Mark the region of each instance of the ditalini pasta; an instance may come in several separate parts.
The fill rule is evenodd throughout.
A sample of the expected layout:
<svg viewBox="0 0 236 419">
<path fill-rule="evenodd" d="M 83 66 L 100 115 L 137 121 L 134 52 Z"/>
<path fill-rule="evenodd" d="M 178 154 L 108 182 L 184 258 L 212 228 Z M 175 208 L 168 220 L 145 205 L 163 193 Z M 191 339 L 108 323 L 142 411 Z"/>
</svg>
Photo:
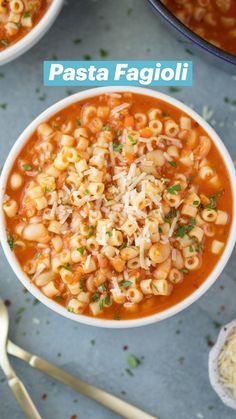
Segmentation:
<svg viewBox="0 0 236 419">
<path fill-rule="evenodd" d="M 0 0 L 0 52 L 16 42 L 27 34 L 38 22 L 46 11 L 52 0 Z"/>
<path fill-rule="evenodd" d="M 191 29 L 198 35 L 214 45 L 236 56 L 236 4 L 235 0 L 162 0 L 165 6 L 183 23 Z"/>
<path fill-rule="evenodd" d="M 234 330 L 230 335 L 227 340 L 219 356 L 218 363 L 219 372 L 220 378 L 224 385 L 233 393 L 234 397 L 236 397 L 236 331 Z"/>
<path fill-rule="evenodd" d="M 14 164 L 8 180 L 3 207 L 5 214 L 9 245 L 14 252 L 23 270 L 32 282 L 48 297 L 62 304 L 71 312 L 107 318 L 127 319 L 145 316 L 164 310 L 179 302 L 195 291 L 209 275 L 221 256 L 228 238 L 232 215 L 232 194 L 230 180 L 222 158 L 212 141 L 198 124 L 180 110 L 160 100 L 146 96 L 128 93 L 115 93 L 98 96 L 72 105 L 40 125 L 24 147 Z"/>
</svg>

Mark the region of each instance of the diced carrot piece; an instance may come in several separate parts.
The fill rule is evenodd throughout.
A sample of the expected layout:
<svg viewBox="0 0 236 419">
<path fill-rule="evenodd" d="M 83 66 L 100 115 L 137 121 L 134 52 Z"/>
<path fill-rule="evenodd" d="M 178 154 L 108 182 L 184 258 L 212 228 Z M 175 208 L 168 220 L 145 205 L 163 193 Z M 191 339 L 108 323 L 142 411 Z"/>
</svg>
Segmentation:
<svg viewBox="0 0 236 419">
<path fill-rule="evenodd" d="M 128 128 L 129 127 L 134 128 L 135 120 L 134 122 L 134 117 L 132 116 L 127 116 L 124 121 L 124 127 Z"/>
<path fill-rule="evenodd" d="M 139 275 L 141 270 L 139 269 L 133 269 L 133 270 L 129 272 L 129 276 L 131 277 L 134 276 Z"/>
<path fill-rule="evenodd" d="M 130 152 L 125 152 L 125 159 L 129 165 L 130 164 L 134 162 L 132 161 L 134 161 L 136 157 L 135 154 L 129 153 Z"/>
<path fill-rule="evenodd" d="M 152 135 L 152 130 L 149 128 L 147 127 L 140 130 L 140 136 L 144 138 L 150 138 Z"/>
</svg>

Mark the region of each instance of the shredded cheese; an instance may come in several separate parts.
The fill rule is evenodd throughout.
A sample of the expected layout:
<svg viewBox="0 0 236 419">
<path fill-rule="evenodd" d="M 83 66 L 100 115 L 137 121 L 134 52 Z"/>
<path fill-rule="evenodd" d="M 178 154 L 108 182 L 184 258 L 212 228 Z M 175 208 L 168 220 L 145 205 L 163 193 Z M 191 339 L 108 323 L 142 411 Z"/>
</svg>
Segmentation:
<svg viewBox="0 0 236 419">
<path fill-rule="evenodd" d="M 229 336 L 219 356 L 218 361 L 218 366 L 219 370 L 220 378 L 225 387 L 229 389 L 233 394 L 236 398 L 236 328 Z"/>
</svg>

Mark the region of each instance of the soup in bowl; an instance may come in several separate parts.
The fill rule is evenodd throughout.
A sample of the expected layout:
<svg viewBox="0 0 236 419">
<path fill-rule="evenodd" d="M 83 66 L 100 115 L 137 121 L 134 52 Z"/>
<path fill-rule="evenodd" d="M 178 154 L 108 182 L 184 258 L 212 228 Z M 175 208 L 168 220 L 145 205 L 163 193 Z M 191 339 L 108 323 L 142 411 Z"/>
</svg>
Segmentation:
<svg viewBox="0 0 236 419">
<path fill-rule="evenodd" d="M 148 324 L 171 316 L 188 306 L 203 294 L 218 277 L 226 263 L 235 244 L 235 220 L 233 216 L 236 192 L 235 171 L 232 161 L 224 145 L 209 125 L 193 111 L 178 101 L 158 92 L 141 88 L 108 88 L 94 89 L 79 93 L 61 101 L 42 114 L 25 130 L 12 149 L 3 169 L 1 180 L 1 212 L 0 231 L 3 248 L 12 268 L 29 291 L 49 307 L 65 316 L 84 323 L 108 327 L 128 327 Z"/>
<path fill-rule="evenodd" d="M 56 18 L 63 4 L 63 0 L 0 0 L 0 65 L 10 61 L 22 54 L 41 38 Z"/>
<path fill-rule="evenodd" d="M 234 0 L 196 0 L 198 1 L 190 0 L 161 0 L 164 5 L 184 24 L 187 26 L 198 35 L 213 45 L 235 56 L 236 56 L 236 4 Z"/>
<path fill-rule="evenodd" d="M 148 0 L 154 9 L 165 19 L 168 24 L 194 43 L 196 46 L 201 48 L 202 55 L 211 59 L 211 61 L 218 64 L 225 69 L 232 72 L 233 68 L 230 64 L 236 64 L 236 4 L 234 0 Z"/>
</svg>

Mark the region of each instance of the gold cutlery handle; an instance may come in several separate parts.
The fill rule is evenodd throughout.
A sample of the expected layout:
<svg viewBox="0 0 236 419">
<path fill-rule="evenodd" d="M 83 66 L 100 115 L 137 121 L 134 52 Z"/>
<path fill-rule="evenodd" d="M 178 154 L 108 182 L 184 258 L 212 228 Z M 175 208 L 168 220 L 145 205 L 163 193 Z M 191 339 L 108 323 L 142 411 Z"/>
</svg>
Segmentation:
<svg viewBox="0 0 236 419">
<path fill-rule="evenodd" d="M 70 374 L 56 366 L 36 356 L 32 356 L 29 362 L 31 366 L 38 369 L 61 382 L 69 386 L 73 389 L 103 405 L 107 408 L 115 412 L 120 415 L 124 418 L 129 419 L 159 419 L 156 417 L 154 417 L 130 404 L 80 379 Z"/>
<path fill-rule="evenodd" d="M 15 376 L 15 377 L 12 378 L 8 380 L 9 387 L 10 387 L 14 395 L 24 414 L 27 419 L 41 419 L 41 417 L 38 412 L 26 389 L 24 385 L 19 378 Z"/>
</svg>

